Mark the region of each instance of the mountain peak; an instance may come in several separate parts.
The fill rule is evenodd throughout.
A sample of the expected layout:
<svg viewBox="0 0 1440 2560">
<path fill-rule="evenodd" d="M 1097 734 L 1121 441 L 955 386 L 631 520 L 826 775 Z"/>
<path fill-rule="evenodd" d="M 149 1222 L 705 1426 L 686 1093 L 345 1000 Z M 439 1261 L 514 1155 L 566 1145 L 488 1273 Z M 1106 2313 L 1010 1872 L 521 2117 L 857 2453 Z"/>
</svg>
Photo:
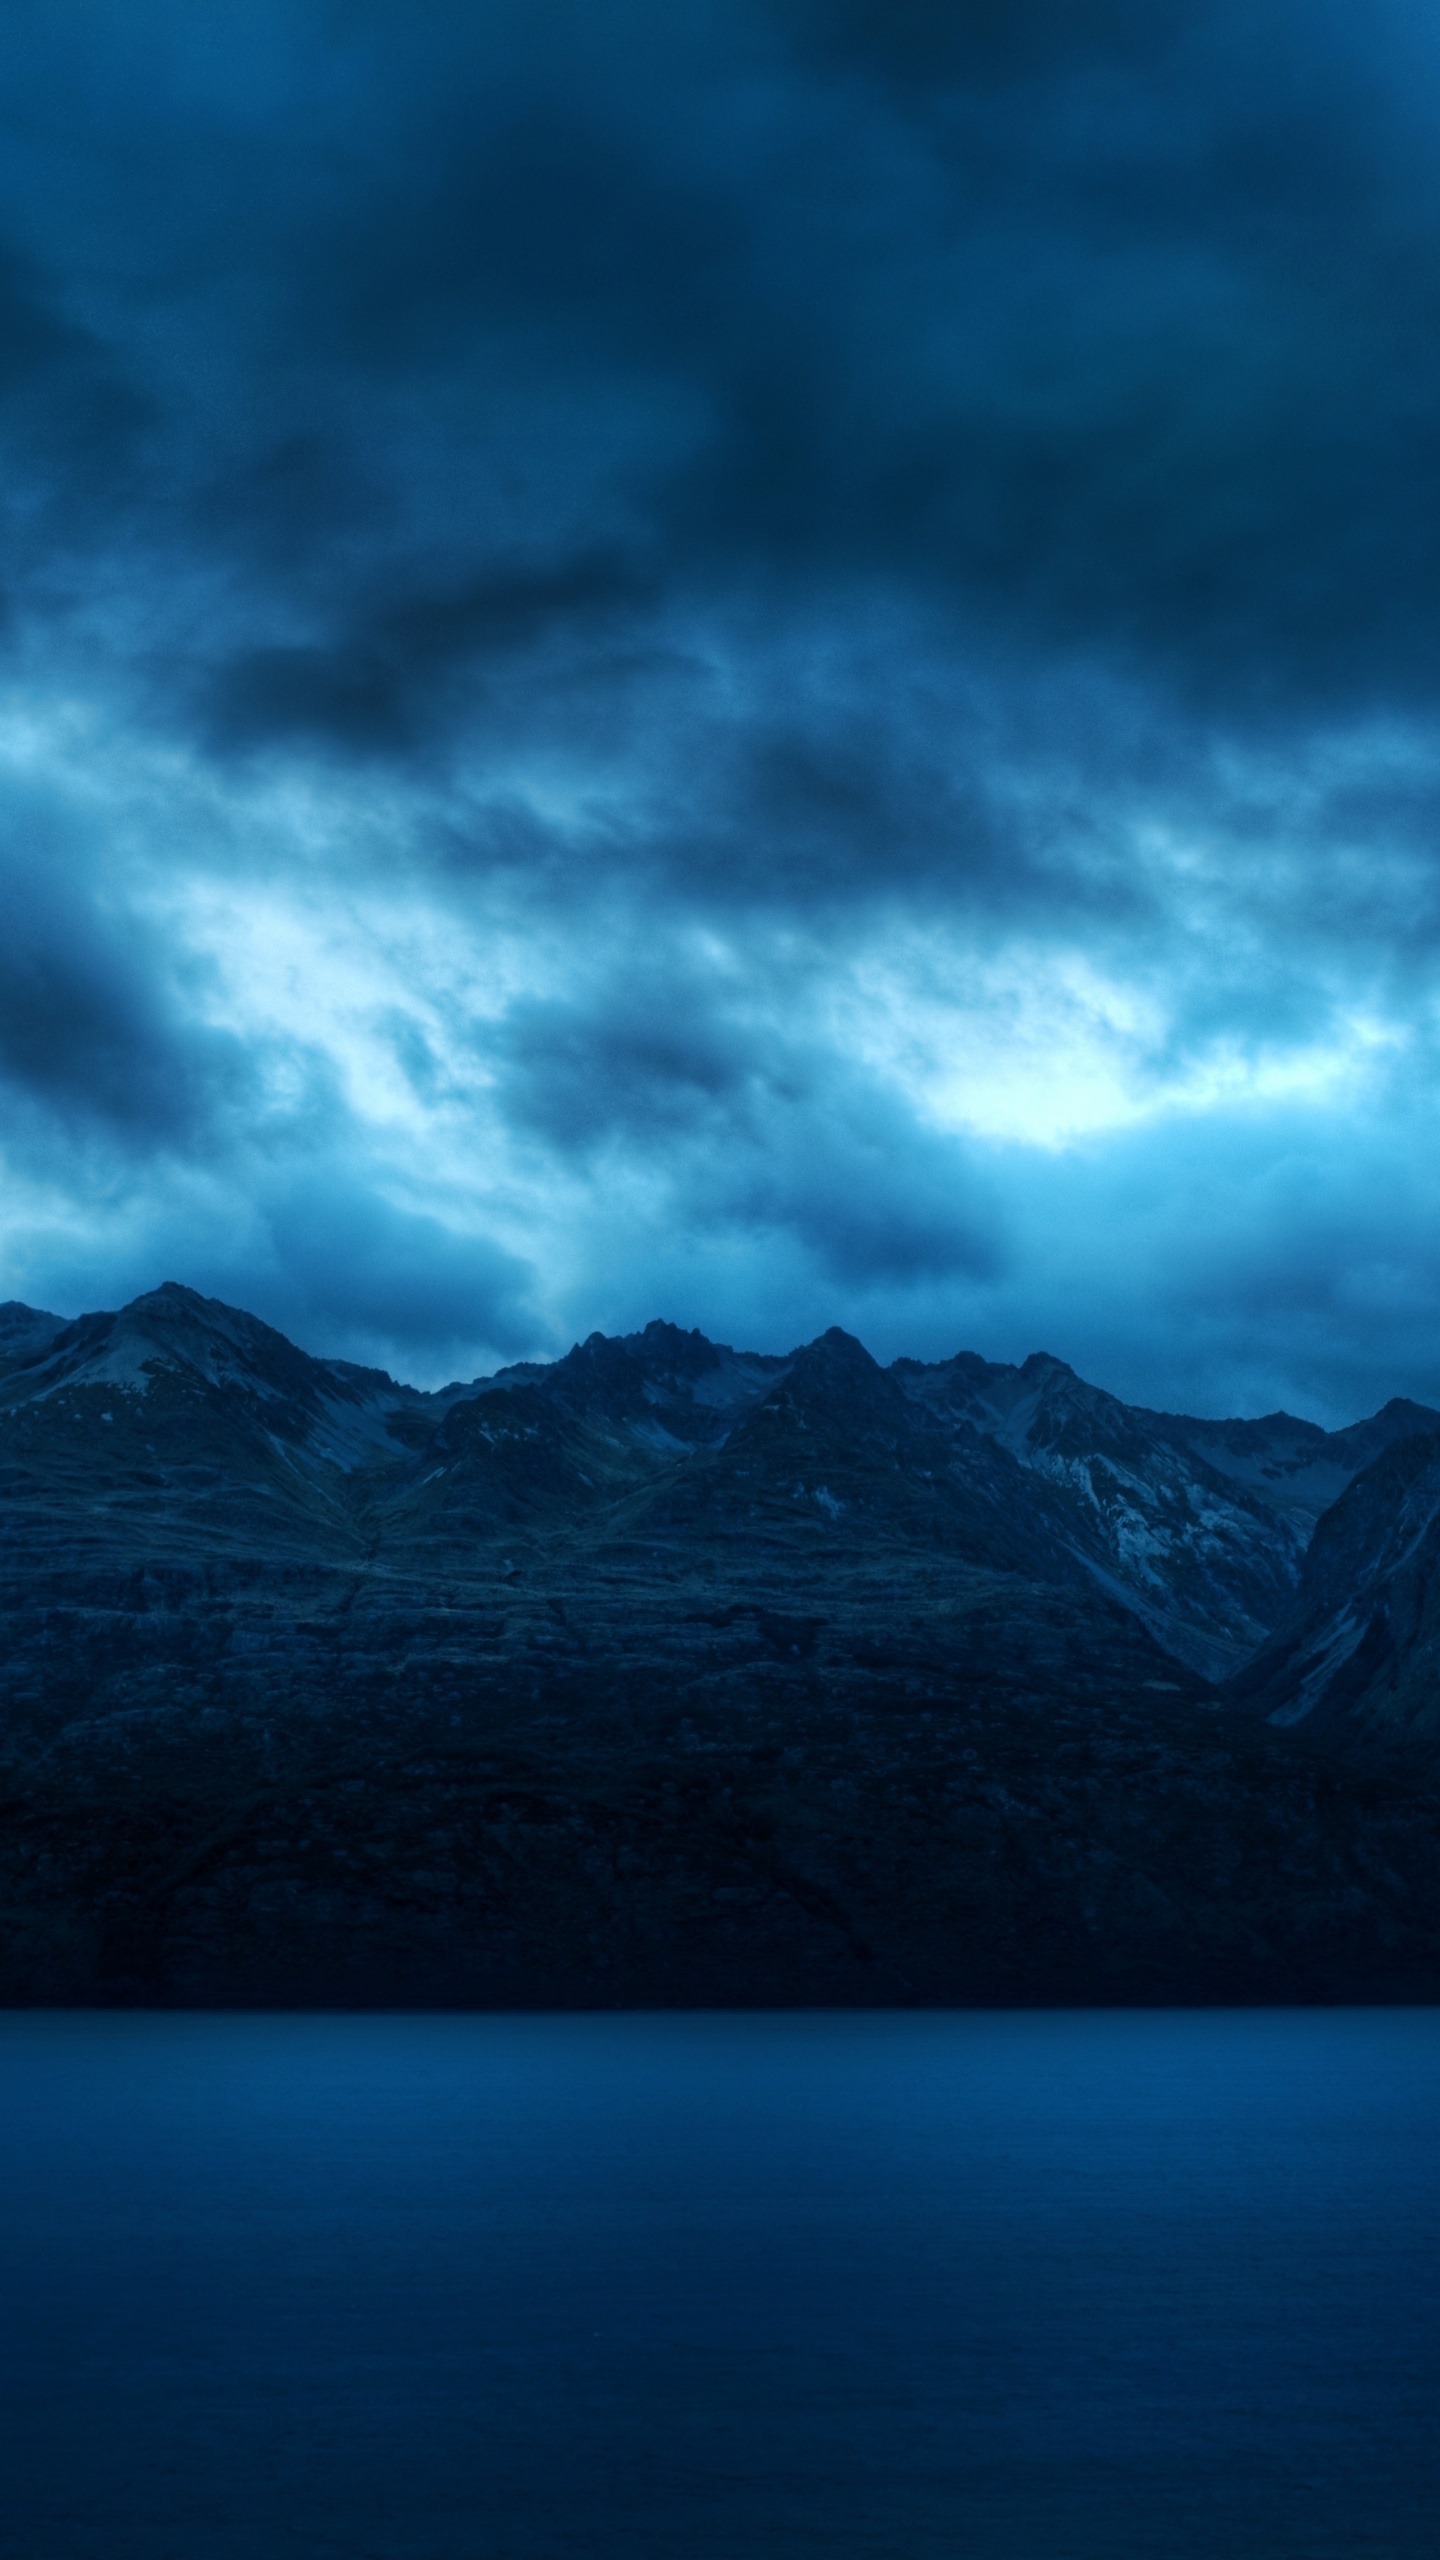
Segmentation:
<svg viewBox="0 0 1440 2560">
<path fill-rule="evenodd" d="M 271 1331 L 260 1319 L 176 1281 L 168 1280 L 126 1302 L 119 1311 L 117 1321 L 153 1319 L 170 1320 L 180 1318 L 211 1323 L 220 1322 L 229 1327 L 236 1324 Z"/>
<path fill-rule="evenodd" d="M 815 1374 L 884 1375 L 877 1362 L 861 1342 L 842 1328 L 833 1326 L 795 1353 L 790 1375 L 794 1377 L 804 1372 Z"/>
<path fill-rule="evenodd" d="M 1057 1373 L 1070 1378 L 1077 1375 L 1072 1366 L 1055 1355 L 1037 1350 L 1028 1355 L 1020 1366 L 1019 1375 L 1027 1379 L 1034 1378 L 1044 1373 Z"/>
</svg>

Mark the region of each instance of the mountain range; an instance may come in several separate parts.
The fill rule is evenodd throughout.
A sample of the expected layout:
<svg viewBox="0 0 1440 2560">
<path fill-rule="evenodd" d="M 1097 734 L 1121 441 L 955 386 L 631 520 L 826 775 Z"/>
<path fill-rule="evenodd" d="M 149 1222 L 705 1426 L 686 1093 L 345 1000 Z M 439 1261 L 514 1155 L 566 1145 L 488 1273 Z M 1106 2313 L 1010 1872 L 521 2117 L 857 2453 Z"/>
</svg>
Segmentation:
<svg viewBox="0 0 1440 2560">
<path fill-rule="evenodd" d="M 302 1351 L 254 1317 L 174 1284 L 72 1323 L 14 1303 L 0 1308 L 0 1504 L 7 1822 L 0 1858 L 0 1992 L 13 1999 L 821 1999 L 1429 1996 L 1440 1971 L 1436 1782 L 1440 1413 L 1402 1399 L 1336 1433 L 1286 1414 L 1225 1422 L 1127 1407 L 1053 1357 L 880 1364 L 838 1329 L 786 1355 L 738 1352 L 662 1322 L 433 1393 Z"/>
</svg>

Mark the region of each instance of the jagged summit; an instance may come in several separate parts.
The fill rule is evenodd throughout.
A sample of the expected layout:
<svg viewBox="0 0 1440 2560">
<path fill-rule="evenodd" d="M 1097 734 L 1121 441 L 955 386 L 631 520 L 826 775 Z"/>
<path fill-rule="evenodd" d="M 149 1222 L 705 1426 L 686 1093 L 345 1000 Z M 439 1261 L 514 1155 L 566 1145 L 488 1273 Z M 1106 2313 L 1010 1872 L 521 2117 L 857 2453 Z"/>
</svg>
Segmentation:
<svg viewBox="0 0 1440 2560">
<path fill-rule="evenodd" d="M 1424 1767 L 1347 1775 L 1337 1755 L 1437 1742 L 1440 1434 L 1403 1398 L 1343 1434 L 1280 1417 L 1209 1424 L 1129 1407 L 1043 1351 L 1012 1367 L 973 1355 L 883 1365 L 841 1327 L 783 1354 L 743 1352 L 662 1320 L 429 1395 L 358 1364 L 314 1358 L 252 1315 L 174 1283 L 76 1321 L 0 1309 L 0 1675 L 10 1817 L 0 1837 L 0 1995 L 19 2000 L 517 2005 L 1357 1998 L 1432 1998 L 1440 1973 L 1440 1896 Z"/>
<path fill-rule="evenodd" d="M 741 1351 L 659 1318 L 623 1337 L 595 1331 L 552 1362 L 524 1362 L 430 1395 L 359 1364 L 314 1358 L 257 1317 L 170 1279 L 121 1308 L 64 1321 L 15 1304 L 0 1310 L 0 1427 L 16 1474 L 51 1505 L 83 1504 L 86 1520 L 165 1519 L 169 1534 L 294 1539 L 395 1556 L 463 1555 L 478 1540 L 517 1533 L 619 1539 L 820 1541 L 830 1551 L 891 1541 L 1065 1588 L 1089 1588 L 1126 1607 L 1173 1657 L 1212 1681 L 1233 1674 L 1290 1621 L 1315 1520 L 1387 1449 L 1440 1426 L 1440 1415 L 1402 1397 L 1339 1433 L 1284 1415 L 1216 1422 L 1131 1408 L 1043 1349 L 1012 1366 L 966 1351 L 932 1364 L 901 1357 L 886 1367 L 839 1325 L 785 1355 Z"/>
<path fill-rule="evenodd" d="M 88 1313 L 61 1328 L 8 1384 L 8 1395 L 32 1402 L 103 1388 L 143 1401 L 162 1390 L 173 1395 L 181 1381 L 192 1395 L 204 1388 L 229 1390 L 242 1399 L 314 1413 L 328 1391 L 333 1374 L 257 1317 L 169 1281 L 112 1312 Z"/>
<path fill-rule="evenodd" d="M 788 1355 L 788 1372 L 792 1385 L 799 1381 L 850 1381 L 867 1385 L 886 1374 L 859 1340 L 839 1327 L 832 1328 Z"/>
</svg>

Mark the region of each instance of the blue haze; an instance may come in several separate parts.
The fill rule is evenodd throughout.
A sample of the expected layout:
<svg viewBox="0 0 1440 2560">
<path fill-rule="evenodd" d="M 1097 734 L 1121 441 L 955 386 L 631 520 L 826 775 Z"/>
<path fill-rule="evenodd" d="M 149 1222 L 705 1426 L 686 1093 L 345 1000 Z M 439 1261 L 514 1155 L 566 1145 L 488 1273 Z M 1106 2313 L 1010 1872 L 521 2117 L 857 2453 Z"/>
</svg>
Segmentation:
<svg viewBox="0 0 1440 2560">
<path fill-rule="evenodd" d="M 1440 2019 L 1432 2012 L 864 2017 L 348 2018 L 10 2016 L 0 2031 L 1 2550 L 22 2560 L 405 2560 L 769 2560 L 1211 2560 L 1417 2560 L 1433 2552 L 1440 2472 L 1434 2416 L 1440 2372 Z"/>
</svg>

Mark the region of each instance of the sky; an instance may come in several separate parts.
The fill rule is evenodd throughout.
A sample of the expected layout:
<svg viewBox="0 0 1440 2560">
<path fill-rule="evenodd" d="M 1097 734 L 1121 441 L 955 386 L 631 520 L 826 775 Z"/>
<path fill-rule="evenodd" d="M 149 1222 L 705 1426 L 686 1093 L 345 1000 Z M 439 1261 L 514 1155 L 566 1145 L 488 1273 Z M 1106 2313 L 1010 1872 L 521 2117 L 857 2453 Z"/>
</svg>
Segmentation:
<svg viewBox="0 0 1440 2560">
<path fill-rule="evenodd" d="M 765 1350 L 844 1324 L 881 1357 L 1052 1352 L 1131 1400 L 1208 1414 L 1288 1408 L 1340 1423 L 1399 1393 L 1440 1399 L 1440 21 L 1416 0 L 1241 0 L 409 0 L 7 0 L 0 140 L 0 1292 L 70 1315 L 175 1279 L 252 1309 L 309 1347 L 432 1384 L 662 1317 Z"/>
</svg>

